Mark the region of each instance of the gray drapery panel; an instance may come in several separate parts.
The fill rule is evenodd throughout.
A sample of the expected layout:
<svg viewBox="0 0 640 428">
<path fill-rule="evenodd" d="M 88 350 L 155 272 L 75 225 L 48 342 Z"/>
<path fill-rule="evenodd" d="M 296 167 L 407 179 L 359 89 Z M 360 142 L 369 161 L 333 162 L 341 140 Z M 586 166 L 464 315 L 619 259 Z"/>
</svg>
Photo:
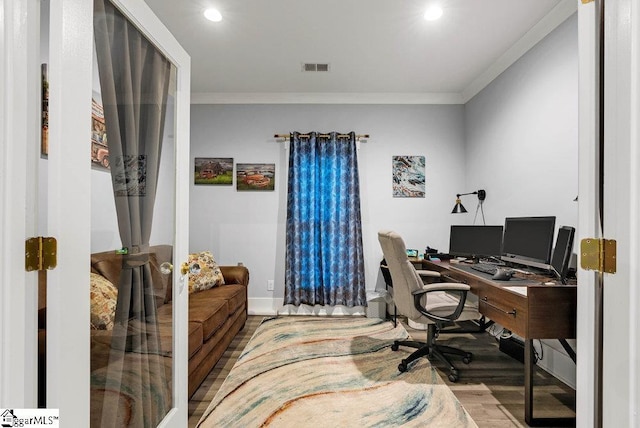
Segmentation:
<svg viewBox="0 0 640 428">
<path fill-rule="evenodd" d="M 129 426 L 155 427 L 171 408 L 170 372 L 165 372 L 156 317 L 156 303 L 149 265 L 149 246 L 157 184 L 171 67 L 171 63 L 107 0 L 94 0 L 94 32 L 111 168 L 111 173 L 120 235 L 123 247 L 129 250 L 124 257 L 118 292 L 118 298 L 105 389 L 112 393 L 106 394 L 102 406 L 101 426 L 117 426 L 115 413 L 124 406 L 134 406 Z M 95 408 L 92 397 L 92 413 Z"/>
</svg>

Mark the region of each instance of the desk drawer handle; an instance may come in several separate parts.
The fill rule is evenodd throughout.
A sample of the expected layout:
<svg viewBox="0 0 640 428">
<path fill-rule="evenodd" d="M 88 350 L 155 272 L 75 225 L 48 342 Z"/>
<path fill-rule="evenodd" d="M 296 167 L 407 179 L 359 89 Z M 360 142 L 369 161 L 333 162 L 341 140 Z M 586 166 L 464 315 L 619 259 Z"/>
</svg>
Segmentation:
<svg viewBox="0 0 640 428">
<path fill-rule="evenodd" d="M 515 318 L 517 314 L 517 312 L 515 308 L 511 311 L 506 311 L 503 309 L 491 303 L 490 304 L 486 295 L 482 300 L 489 306 L 499 311 L 508 314 L 506 315 L 511 315 Z"/>
</svg>

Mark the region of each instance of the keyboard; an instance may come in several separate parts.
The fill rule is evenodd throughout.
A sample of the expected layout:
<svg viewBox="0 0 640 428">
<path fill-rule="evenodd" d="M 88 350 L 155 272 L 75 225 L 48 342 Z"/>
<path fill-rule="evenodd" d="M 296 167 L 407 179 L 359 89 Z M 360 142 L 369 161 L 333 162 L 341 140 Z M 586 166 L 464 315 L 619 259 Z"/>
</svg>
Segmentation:
<svg viewBox="0 0 640 428">
<path fill-rule="evenodd" d="M 470 265 L 471 269 L 488 274 L 493 275 L 497 272 L 497 268 L 495 265 L 489 264 L 477 263 L 479 264 Z"/>
</svg>

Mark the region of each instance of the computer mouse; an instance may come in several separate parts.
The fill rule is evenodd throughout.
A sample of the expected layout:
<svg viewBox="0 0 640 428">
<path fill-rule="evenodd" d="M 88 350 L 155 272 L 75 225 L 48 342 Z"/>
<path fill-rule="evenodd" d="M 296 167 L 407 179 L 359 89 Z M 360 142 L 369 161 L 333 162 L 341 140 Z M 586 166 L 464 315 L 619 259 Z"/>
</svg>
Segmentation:
<svg viewBox="0 0 640 428">
<path fill-rule="evenodd" d="M 510 280 L 514 273 L 514 271 L 509 269 L 498 267 L 495 274 L 494 274 L 492 278 L 493 280 L 506 281 Z"/>
</svg>

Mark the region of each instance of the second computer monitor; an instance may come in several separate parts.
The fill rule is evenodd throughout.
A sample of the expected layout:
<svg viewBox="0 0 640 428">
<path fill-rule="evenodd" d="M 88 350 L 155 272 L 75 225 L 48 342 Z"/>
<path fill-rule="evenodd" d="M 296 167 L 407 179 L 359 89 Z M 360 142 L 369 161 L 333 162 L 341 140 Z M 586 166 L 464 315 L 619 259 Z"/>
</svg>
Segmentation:
<svg viewBox="0 0 640 428">
<path fill-rule="evenodd" d="M 545 217 L 509 217 L 505 219 L 504 237 L 503 244 L 503 260 L 527 265 L 537 267 L 544 267 L 549 265 L 555 229 L 555 217 L 551 216 Z"/>
<path fill-rule="evenodd" d="M 475 258 L 496 256 L 494 257 L 499 257 L 502 253 L 503 226 L 451 225 L 450 238 L 449 254 L 455 256 Z"/>
</svg>

